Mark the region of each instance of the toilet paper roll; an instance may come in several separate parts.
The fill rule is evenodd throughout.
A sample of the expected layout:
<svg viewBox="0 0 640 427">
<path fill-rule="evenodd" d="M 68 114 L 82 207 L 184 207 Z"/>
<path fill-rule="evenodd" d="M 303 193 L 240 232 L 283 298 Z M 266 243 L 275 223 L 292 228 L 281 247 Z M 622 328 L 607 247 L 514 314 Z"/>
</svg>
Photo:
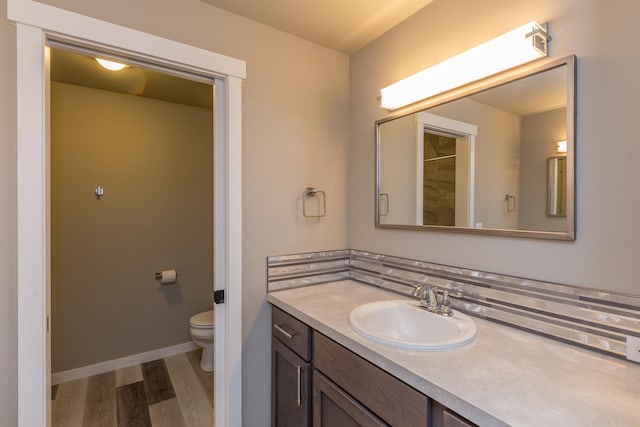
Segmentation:
<svg viewBox="0 0 640 427">
<path fill-rule="evenodd" d="M 168 270 L 163 270 L 159 273 L 156 273 L 156 278 L 159 279 L 161 284 L 168 284 L 175 283 L 177 279 L 177 273 L 175 269 L 172 269 Z"/>
</svg>

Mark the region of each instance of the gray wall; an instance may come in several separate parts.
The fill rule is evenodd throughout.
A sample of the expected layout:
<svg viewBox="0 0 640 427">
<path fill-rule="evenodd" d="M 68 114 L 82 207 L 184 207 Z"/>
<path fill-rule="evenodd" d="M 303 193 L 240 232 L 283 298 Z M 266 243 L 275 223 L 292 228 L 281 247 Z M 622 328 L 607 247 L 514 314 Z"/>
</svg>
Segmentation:
<svg viewBox="0 0 640 427">
<path fill-rule="evenodd" d="M 350 64 L 351 116 L 349 184 L 349 246 L 354 248 L 494 272 L 603 289 L 640 294 L 636 268 L 640 242 L 637 214 L 640 209 L 640 193 L 629 190 L 637 180 L 640 146 L 637 142 L 640 124 L 635 117 L 640 109 L 637 70 L 640 66 L 640 56 L 634 32 L 640 13 L 640 2 L 633 0 L 606 1 L 602 0 L 493 0 L 480 2 L 472 0 L 435 0 L 416 14 L 352 56 Z M 552 57 L 561 57 L 574 53 L 578 57 L 577 107 L 577 241 L 568 242 L 427 232 L 411 232 L 372 228 L 374 199 L 374 122 L 387 114 L 374 101 L 379 89 L 534 19 L 550 23 Z"/>
<path fill-rule="evenodd" d="M 0 63 L 0 278 L 0 418 L 3 425 L 12 426 L 17 425 L 17 290 L 16 282 L 17 264 L 16 252 L 17 248 L 16 187 L 17 183 L 16 172 L 16 92 L 15 87 L 16 75 L 15 28 L 8 23 L 5 18 L 0 23 L 0 53 L 3 59 Z M 0 10 L 6 10 L 6 0 L 0 0 Z"/>
<path fill-rule="evenodd" d="M 566 140 L 566 109 L 562 108 L 528 116 L 522 118 L 521 168 L 520 183 L 520 197 L 519 215 L 521 228 L 533 230 L 564 231 L 566 227 L 566 217 L 551 217 L 546 215 L 547 201 L 547 169 L 548 157 L 558 156 L 556 141 Z"/>
<path fill-rule="evenodd" d="M 190 316 L 212 308 L 211 296 L 213 277 L 212 199 L 213 177 L 213 110 L 53 82 L 51 88 L 52 311 L 52 373 L 59 372 L 190 341 L 188 323 Z M 154 278 L 154 272 L 172 268 L 178 271 L 178 283 L 162 286 Z M 105 196 L 99 201 L 92 194 L 98 184 L 105 189 Z"/>
<path fill-rule="evenodd" d="M 518 229 L 518 213 L 508 212 L 505 199 L 505 194 L 517 195 L 519 191 L 519 181 L 520 149 L 519 145 L 521 128 L 519 116 L 504 111 L 472 99 L 464 99 L 430 109 L 431 113 L 477 126 L 478 133 L 475 139 L 475 154 L 474 223 L 482 223 L 484 228 Z"/>
<path fill-rule="evenodd" d="M 243 406 L 251 410 L 244 410 L 244 426 L 263 426 L 270 414 L 270 315 L 266 297 L 266 256 L 346 247 L 347 149 L 348 132 L 349 60 L 347 56 L 216 8 L 199 0 L 153 0 L 97 2 L 78 0 L 50 0 L 49 3 L 87 15 L 241 59 L 247 61 L 247 79 L 243 84 L 243 201 Z M 1 282 L 0 315 L 0 377 L 6 398 L 0 402 L 0 414 L 8 419 L 8 425 L 16 425 L 17 405 L 16 349 L 17 341 L 15 234 L 16 223 L 15 120 L 15 29 L 3 19 L 0 44 L 4 56 L 0 66 L 0 90 L 4 96 L 0 100 L 0 120 L 6 124 L 1 142 L 0 199 L 9 203 L 0 205 L 0 245 L 6 245 L 7 256 L 0 258 L 0 270 L 9 280 Z M 302 218 L 300 196 L 306 186 L 314 186 L 327 192 L 327 216 L 319 220 Z M 5 1 L 1 0 L 0 9 L 5 10 Z"/>
<path fill-rule="evenodd" d="M 417 216 L 417 168 L 416 164 L 417 124 L 415 115 L 410 115 L 405 117 L 387 122 L 380 126 L 380 153 L 381 157 L 380 164 L 381 175 L 380 180 L 380 192 L 389 196 L 381 202 L 380 213 L 387 212 L 386 216 L 379 216 L 382 224 L 422 224 L 422 217 Z M 388 206 L 383 205 L 388 202 Z"/>
</svg>

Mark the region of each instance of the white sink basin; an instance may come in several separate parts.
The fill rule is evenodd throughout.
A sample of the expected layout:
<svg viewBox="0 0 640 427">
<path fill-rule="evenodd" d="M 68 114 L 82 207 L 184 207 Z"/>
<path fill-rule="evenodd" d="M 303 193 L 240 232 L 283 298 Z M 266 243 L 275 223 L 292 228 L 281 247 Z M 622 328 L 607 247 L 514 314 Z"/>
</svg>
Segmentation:
<svg viewBox="0 0 640 427">
<path fill-rule="evenodd" d="M 455 310 L 454 315 L 449 317 L 431 312 L 418 308 L 418 301 L 395 300 L 369 303 L 358 306 L 349 315 L 350 326 L 359 334 L 378 343 L 409 350 L 424 351 L 446 350 L 463 346 L 473 341 L 476 334 L 476 325 L 471 318 Z"/>
</svg>

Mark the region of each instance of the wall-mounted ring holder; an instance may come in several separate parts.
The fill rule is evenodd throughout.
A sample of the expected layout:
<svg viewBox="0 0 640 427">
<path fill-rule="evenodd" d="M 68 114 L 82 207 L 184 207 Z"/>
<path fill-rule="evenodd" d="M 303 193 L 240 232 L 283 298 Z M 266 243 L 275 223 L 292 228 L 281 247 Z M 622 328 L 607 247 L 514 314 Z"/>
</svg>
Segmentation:
<svg viewBox="0 0 640 427">
<path fill-rule="evenodd" d="M 324 217 L 326 214 L 326 195 L 324 191 L 316 189 L 312 187 L 307 187 L 303 193 L 303 198 L 302 202 L 303 206 L 303 217 Z M 319 206 L 319 213 L 314 215 L 315 214 L 309 214 L 307 210 L 307 203 L 309 203 L 310 199 L 318 200 Z"/>
</svg>

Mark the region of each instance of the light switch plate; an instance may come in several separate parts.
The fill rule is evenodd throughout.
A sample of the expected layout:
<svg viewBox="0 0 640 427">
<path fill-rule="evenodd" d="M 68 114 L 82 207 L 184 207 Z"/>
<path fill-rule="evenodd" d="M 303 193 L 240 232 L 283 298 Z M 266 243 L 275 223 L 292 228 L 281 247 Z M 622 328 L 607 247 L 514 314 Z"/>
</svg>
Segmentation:
<svg viewBox="0 0 640 427">
<path fill-rule="evenodd" d="M 627 336 L 627 359 L 640 363 L 640 337 Z"/>
</svg>

